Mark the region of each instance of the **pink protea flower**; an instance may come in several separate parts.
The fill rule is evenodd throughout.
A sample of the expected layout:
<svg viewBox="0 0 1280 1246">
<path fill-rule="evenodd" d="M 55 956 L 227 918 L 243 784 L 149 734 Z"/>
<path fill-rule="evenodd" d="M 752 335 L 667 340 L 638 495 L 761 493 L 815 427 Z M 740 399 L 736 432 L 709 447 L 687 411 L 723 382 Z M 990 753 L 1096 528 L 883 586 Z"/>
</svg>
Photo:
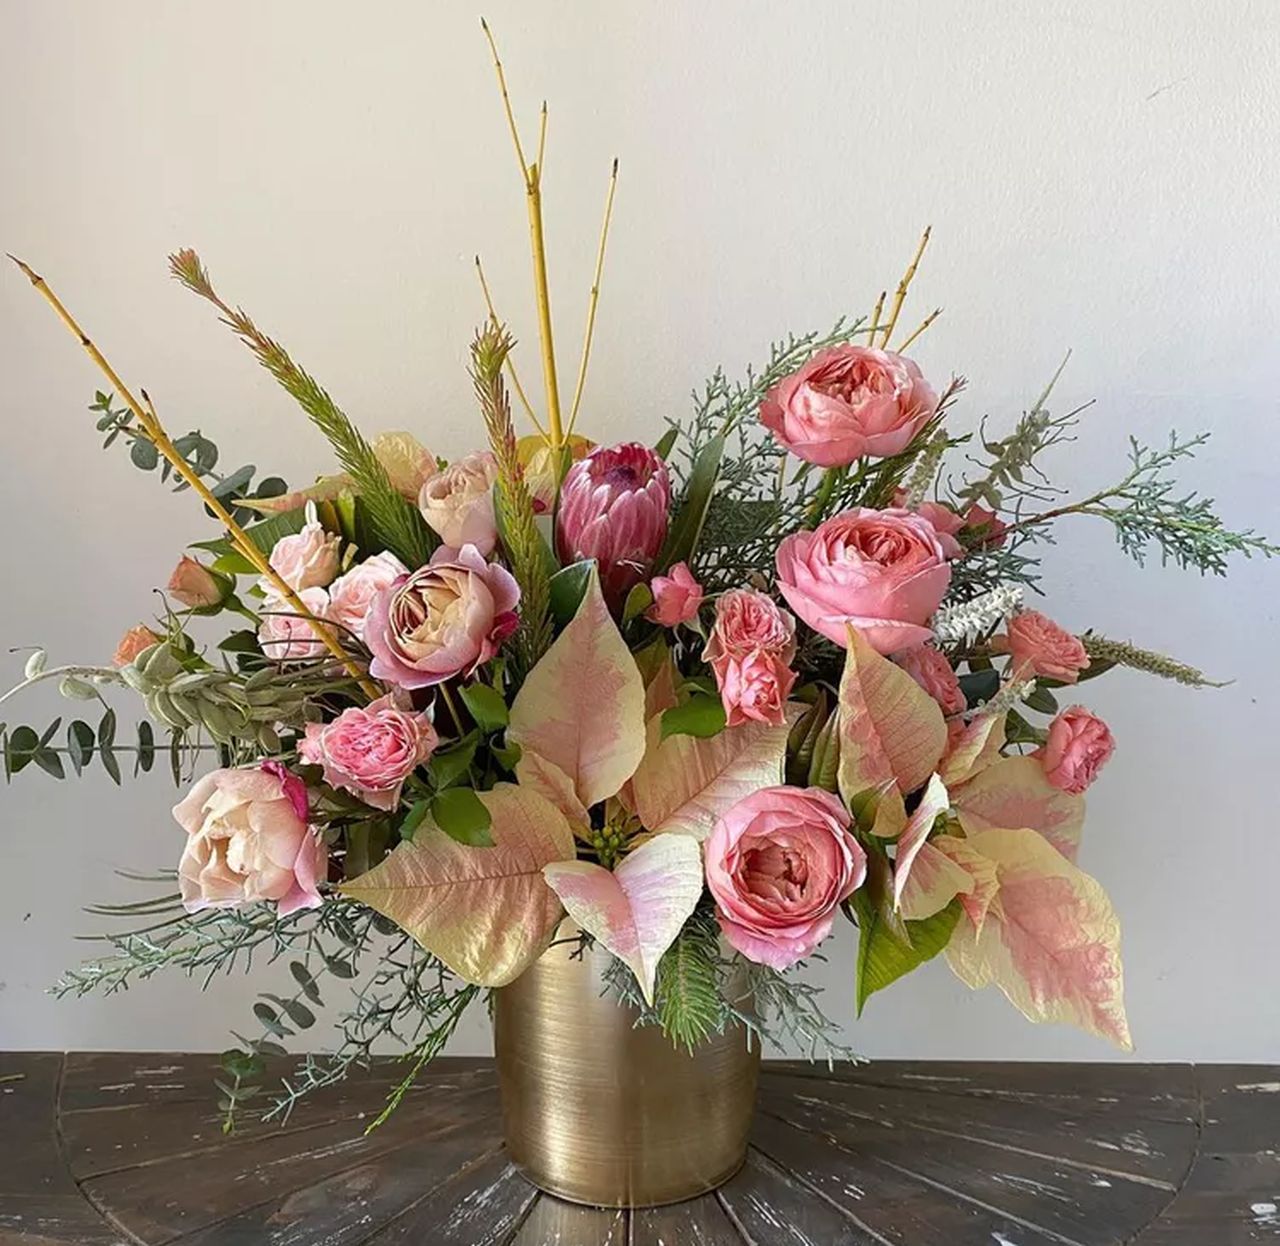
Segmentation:
<svg viewBox="0 0 1280 1246">
<path fill-rule="evenodd" d="M 563 564 L 591 557 L 597 561 L 603 594 L 612 607 L 620 606 L 630 589 L 648 576 L 666 538 L 671 488 L 666 465 L 654 451 L 635 442 L 596 450 L 570 468 L 562 483 L 556 533 L 556 550 Z"/>
</svg>

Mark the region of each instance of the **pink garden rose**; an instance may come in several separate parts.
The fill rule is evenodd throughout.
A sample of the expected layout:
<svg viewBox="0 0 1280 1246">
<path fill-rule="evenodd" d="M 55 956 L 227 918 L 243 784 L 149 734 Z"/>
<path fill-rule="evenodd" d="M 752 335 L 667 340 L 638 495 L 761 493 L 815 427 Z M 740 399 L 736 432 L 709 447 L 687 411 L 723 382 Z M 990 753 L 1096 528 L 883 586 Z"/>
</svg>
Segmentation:
<svg viewBox="0 0 1280 1246">
<path fill-rule="evenodd" d="M 121 667 L 131 664 L 141 653 L 161 641 L 162 637 L 146 625 L 140 623 L 123 634 L 119 642 L 112 659 L 114 666 Z"/>
<path fill-rule="evenodd" d="M 317 885 L 327 872 L 327 847 L 307 821 L 307 792 L 299 779 L 277 764 L 269 768 L 219 769 L 201 778 L 172 812 L 189 836 L 179 864 L 179 885 L 184 906 L 188 913 L 274 900 L 280 916 L 322 904 Z"/>
<path fill-rule="evenodd" d="M 797 677 L 784 660 L 769 651 L 757 649 L 742 657 L 727 657 L 717 671 L 718 685 L 725 710 L 727 727 L 737 726 L 749 721 L 780 725 L 786 721 L 786 701 Z"/>
<path fill-rule="evenodd" d="M 184 606 L 192 609 L 207 608 L 219 605 L 229 594 L 231 587 L 230 581 L 225 577 L 217 575 L 197 560 L 184 555 L 172 572 L 166 587 L 168 594 Z"/>
<path fill-rule="evenodd" d="M 328 585 L 336 576 L 339 568 L 339 537 L 327 532 L 317 520 L 314 503 L 307 503 L 307 521 L 298 533 L 280 538 L 273 547 L 269 560 L 272 569 L 295 591 Z M 262 586 L 267 593 L 274 591 L 270 581 L 263 579 Z"/>
<path fill-rule="evenodd" d="M 862 346 L 846 345 L 821 350 L 769 392 L 760 408 L 761 420 L 785 448 L 802 459 L 823 467 L 844 466 L 864 457 L 885 457 L 902 453 L 934 413 L 938 399 L 913 361 L 895 353 Z"/>
<path fill-rule="evenodd" d="M 648 577 L 667 535 L 670 503 L 670 482 L 666 465 L 655 452 L 638 443 L 625 443 L 617 446 L 597 448 L 569 468 L 562 484 L 556 522 L 556 549 L 562 564 L 593 557 L 597 562 L 603 595 L 615 612 L 620 608 L 631 588 Z"/>
<path fill-rule="evenodd" d="M 298 612 L 293 605 L 279 597 L 268 593 L 259 608 L 260 616 L 257 638 L 265 656 L 273 660 L 283 662 L 310 660 L 321 656 L 327 651 L 324 643 L 319 637 L 308 620 Z M 297 596 L 316 619 L 327 619 L 330 602 L 329 595 L 323 588 L 313 587 L 301 590 Z"/>
<path fill-rule="evenodd" d="M 955 672 L 945 655 L 931 645 L 921 645 L 902 651 L 896 655 L 895 661 L 939 704 L 945 716 L 960 714 L 966 707 L 966 700 Z"/>
<path fill-rule="evenodd" d="M 838 905 L 863 883 L 866 873 L 865 852 L 849 832 L 850 816 L 837 796 L 820 789 L 780 786 L 758 790 L 729 808 L 717 822 L 706 844 L 706 881 L 717 905 L 717 917 L 727 941 L 747 959 L 781 971 L 809 955 L 830 932 Z"/>
<path fill-rule="evenodd" d="M 1012 657 L 1012 670 L 1017 678 L 1026 679 L 1033 675 L 1054 679 L 1066 683 L 1075 683 L 1080 672 L 1090 665 L 1089 657 L 1080 639 L 1037 611 L 1025 610 L 1012 617 L 1007 626 L 1007 635 L 999 641 Z"/>
<path fill-rule="evenodd" d="M 468 455 L 428 478 L 422 485 L 418 498 L 419 509 L 427 523 L 448 547 L 459 548 L 467 543 L 473 545 L 487 558 L 497 543 L 497 530 L 492 489 L 498 473 L 497 461 L 491 452 L 483 451 Z"/>
<path fill-rule="evenodd" d="M 672 566 L 667 575 L 654 576 L 650 583 L 654 603 L 646 613 L 646 618 L 658 625 L 673 628 L 680 624 L 690 623 L 697 618 L 703 597 L 703 588 L 693 576 L 685 562 L 679 562 Z"/>
<path fill-rule="evenodd" d="M 403 782 L 413 770 L 428 760 L 439 741 L 428 715 L 413 712 L 407 701 L 388 694 L 365 707 L 349 707 L 330 723 L 309 723 L 297 750 L 304 761 L 324 767 L 324 780 L 334 787 L 345 789 L 375 808 L 391 811 L 397 807 Z"/>
<path fill-rule="evenodd" d="M 1059 713 L 1050 725 L 1046 744 L 1036 752 L 1042 763 L 1047 779 L 1053 786 L 1073 794 L 1083 793 L 1093 782 L 1114 751 L 1114 739 L 1106 723 L 1082 706 L 1073 706 Z"/>
<path fill-rule="evenodd" d="M 427 564 L 376 593 L 365 620 L 365 642 L 374 655 L 369 671 L 376 678 L 409 689 L 431 686 L 460 674 L 468 674 L 490 659 L 519 623 L 516 607 L 521 593 L 512 575 L 497 563 L 488 563 L 474 546 L 467 545 L 456 551 L 442 545 Z"/>
<path fill-rule="evenodd" d="M 383 552 L 355 565 L 329 586 L 329 618 L 363 641 L 365 617 L 374 597 L 381 590 L 388 587 L 400 577 L 407 574 L 408 570 L 394 554 Z"/>
<path fill-rule="evenodd" d="M 896 508 L 879 511 L 860 507 L 829 518 L 814 531 L 801 531 L 782 540 L 776 555 L 778 588 L 795 611 L 811 627 L 841 646 L 847 645 L 847 625 L 858 627 L 873 648 L 886 655 L 926 642 L 932 635 L 925 625 L 945 595 L 951 576 L 945 549 L 933 525 L 921 515 Z"/>
</svg>

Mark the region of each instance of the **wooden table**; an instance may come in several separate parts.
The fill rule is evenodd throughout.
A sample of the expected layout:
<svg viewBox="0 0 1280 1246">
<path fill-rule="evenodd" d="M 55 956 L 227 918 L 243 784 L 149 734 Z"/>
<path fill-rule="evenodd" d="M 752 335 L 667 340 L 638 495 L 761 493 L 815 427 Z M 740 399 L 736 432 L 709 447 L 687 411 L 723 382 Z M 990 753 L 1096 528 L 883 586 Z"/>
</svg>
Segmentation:
<svg viewBox="0 0 1280 1246">
<path fill-rule="evenodd" d="M 31 1053 L 0 1056 L 0 1242 L 5 1246 L 114 1246 L 123 1242 L 188 1246 L 420 1246 L 758 1246 L 1063 1246 L 1137 1242 L 1145 1246 L 1217 1246 L 1280 1240 L 1280 1070 L 1274 1067 L 879 1063 L 836 1071 L 778 1062 L 765 1068 L 752 1150 L 744 1170 L 719 1192 L 678 1206 L 630 1214 L 575 1207 L 538 1195 L 504 1158 L 491 1061 L 439 1060 L 388 1124 L 364 1138 L 361 1131 L 403 1069 L 382 1065 L 298 1109 L 286 1128 L 253 1124 L 227 1139 L 220 1132 L 211 1092 L 212 1058 L 192 1055 Z"/>
</svg>

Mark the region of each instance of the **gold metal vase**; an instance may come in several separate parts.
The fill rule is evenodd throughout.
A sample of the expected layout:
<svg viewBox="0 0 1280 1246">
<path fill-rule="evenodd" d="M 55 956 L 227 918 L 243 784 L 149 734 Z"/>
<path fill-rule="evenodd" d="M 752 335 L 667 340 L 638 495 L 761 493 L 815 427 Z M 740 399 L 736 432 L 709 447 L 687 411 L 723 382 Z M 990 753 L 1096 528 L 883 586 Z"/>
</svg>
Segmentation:
<svg viewBox="0 0 1280 1246">
<path fill-rule="evenodd" d="M 735 1027 L 690 1051 L 674 1047 L 657 1026 L 634 1027 L 636 1013 L 605 990 L 603 975 L 610 956 L 597 945 L 579 957 L 577 940 L 553 945 L 520 979 L 494 993 L 495 1044 L 507 1146 L 512 1160 L 536 1186 L 556 1196 L 579 1203 L 612 1207 L 652 1206 L 681 1201 L 712 1190 L 735 1174 L 744 1162 L 755 1101 L 760 1058 L 759 1044 Z"/>
</svg>

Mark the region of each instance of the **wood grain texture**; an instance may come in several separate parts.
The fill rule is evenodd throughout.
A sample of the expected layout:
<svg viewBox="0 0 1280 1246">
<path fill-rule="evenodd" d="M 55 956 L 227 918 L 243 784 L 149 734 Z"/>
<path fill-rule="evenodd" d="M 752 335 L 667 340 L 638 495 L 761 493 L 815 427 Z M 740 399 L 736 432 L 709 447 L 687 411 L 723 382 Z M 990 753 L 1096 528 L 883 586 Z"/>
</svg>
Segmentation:
<svg viewBox="0 0 1280 1246">
<path fill-rule="evenodd" d="M 504 1155 L 492 1062 L 444 1059 L 433 1064 L 390 1122 L 366 1137 L 363 1131 L 404 1069 L 389 1060 L 303 1103 L 284 1127 L 255 1123 L 224 1137 L 210 1091 L 215 1059 L 204 1054 L 0 1054 L 0 1246 L 656 1246 L 1152 1246 L 1238 1246 L 1280 1240 L 1280 1067 L 881 1063 L 835 1070 L 784 1061 L 765 1065 L 748 1165 L 719 1191 L 683 1204 L 628 1213 L 574 1206 L 536 1192 Z"/>
</svg>

